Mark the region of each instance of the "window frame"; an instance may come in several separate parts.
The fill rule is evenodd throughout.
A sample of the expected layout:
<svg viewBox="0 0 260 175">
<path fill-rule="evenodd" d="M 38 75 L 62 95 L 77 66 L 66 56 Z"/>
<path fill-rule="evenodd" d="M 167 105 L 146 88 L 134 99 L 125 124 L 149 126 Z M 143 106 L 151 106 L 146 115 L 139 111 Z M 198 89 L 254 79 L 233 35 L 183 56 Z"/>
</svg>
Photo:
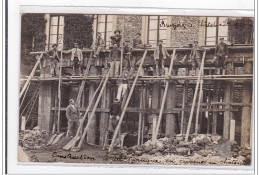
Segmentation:
<svg viewBox="0 0 260 175">
<path fill-rule="evenodd" d="M 60 17 L 64 17 L 65 19 L 65 16 L 64 15 L 56 14 L 51 14 L 49 20 L 49 29 L 48 44 L 48 50 L 50 49 L 50 45 L 51 35 L 56 35 L 56 43 L 52 43 L 55 44 L 57 44 L 58 46 L 59 40 L 59 35 L 63 35 L 62 36 L 64 35 L 59 33 L 60 27 Z M 51 27 L 53 26 L 57 26 L 57 34 L 51 34 Z M 52 25 L 52 17 L 58 17 L 57 25 Z M 63 26 L 64 28 L 64 23 Z"/>
<path fill-rule="evenodd" d="M 166 16 L 164 15 L 148 15 L 148 22 L 147 29 L 146 33 L 147 31 L 147 36 L 146 43 L 149 44 L 150 44 L 149 41 L 150 41 L 149 36 L 150 38 L 150 32 L 152 30 L 156 30 L 156 43 L 158 43 L 160 39 L 160 30 L 163 30 L 161 29 L 160 28 L 160 24 L 161 16 Z M 150 20 L 155 20 L 157 21 L 157 25 L 156 29 L 152 29 L 150 30 Z M 166 39 L 162 39 L 165 40 L 165 43 L 163 44 L 167 45 L 167 30 L 169 29 L 162 29 L 165 30 L 166 34 Z M 150 19 L 151 16 L 155 16 L 158 18 L 156 19 Z M 154 41 L 153 39 L 152 41 Z"/>
</svg>

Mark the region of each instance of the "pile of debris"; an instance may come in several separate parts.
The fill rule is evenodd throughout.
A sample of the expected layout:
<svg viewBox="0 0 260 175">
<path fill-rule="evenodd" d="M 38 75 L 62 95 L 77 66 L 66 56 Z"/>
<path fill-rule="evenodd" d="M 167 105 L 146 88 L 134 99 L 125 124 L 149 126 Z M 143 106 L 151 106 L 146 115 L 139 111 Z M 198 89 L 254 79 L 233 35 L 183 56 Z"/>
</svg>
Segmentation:
<svg viewBox="0 0 260 175">
<path fill-rule="evenodd" d="M 25 130 L 20 132 L 19 135 L 19 145 L 25 149 L 33 150 L 38 149 L 39 149 L 45 146 L 48 138 L 49 136 L 48 132 L 41 129 L 40 128 L 39 126 L 36 127 L 32 129 L 34 130 Z"/>
<path fill-rule="evenodd" d="M 206 135 L 200 134 L 192 137 L 190 142 L 185 142 L 183 136 L 178 135 L 174 137 L 170 138 L 160 138 L 154 143 L 150 140 L 143 144 L 144 145 L 139 145 L 128 148 L 124 147 L 123 149 L 117 150 L 107 154 L 106 158 L 110 159 L 121 160 L 125 161 L 129 163 L 149 163 L 172 164 L 178 165 L 187 164 L 215 164 L 220 165 L 231 164 L 246 165 L 250 164 L 251 160 L 251 150 L 249 149 L 242 148 L 234 141 L 230 141 L 222 139 L 220 135 Z"/>
</svg>

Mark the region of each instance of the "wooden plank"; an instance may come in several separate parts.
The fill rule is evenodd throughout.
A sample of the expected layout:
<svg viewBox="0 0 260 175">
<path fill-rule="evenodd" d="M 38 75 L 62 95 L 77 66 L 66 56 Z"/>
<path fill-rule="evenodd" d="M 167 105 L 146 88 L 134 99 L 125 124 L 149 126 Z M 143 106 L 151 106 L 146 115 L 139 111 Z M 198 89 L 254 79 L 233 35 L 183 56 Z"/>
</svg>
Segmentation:
<svg viewBox="0 0 260 175">
<path fill-rule="evenodd" d="M 76 147 L 79 149 L 80 149 L 82 145 L 85 138 L 87 132 L 90 126 L 91 122 L 94 117 L 95 112 L 101 98 L 105 88 L 108 81 L 109 75 L 109 71 L 108 71 L 105 78 L 103 85 L 98 96 L 92 112 L 91 113 L 90 118 L 89 116 L 88 122 L 84 130 L 83 134 L 81 138 L 78 146 Z"/>
<path fill-rule="evenodd" d="M 159 128 L 161 123 L 162 116 L 165 104 L 166 98 L 168 91 L 169 85 L 169 81 L 167 81 L 165 86 L 165 90 L 163 96 L 161 107 L 158 120 L 155 132 L 156 137 L 157 136 L 159 132 Z M 166 74 L 169 76 L 170 76 L 172 71 L 173 65 L 174 60 L 175 62 L 176 56 L 176 48 L 175 50 L 174 48 L 173 53 L 171 56 L 171 61 L 168 73 Z"/>
<path fill-rule="evenodd" d="M 235 139 L 235 121 L 236 120 L 232 119 L 230 121 L 230 139 L 228 140 L 234 141 Z"/>
<path fill-rule="evenodd" d="M 203 92 L 202 88 L 203 82 L 203 80 L 200 80 L 200 87 L 199 96 L 197 108 L 196 114 L 195 127 L 195 134 L 198 134 L 198 127 L 199 129 L 198 124 L 199 117 L 200 107 L 202 106 L 200 106 L 202 98 Z"/>
<path fill-rule="evenodd" d="M 188 91 L 189 81 L 185 80 L 183 88 L 183 93 L 182 104 L 182 108 L 184 109 L 185 107 L 186 101 L 187 103 Z M 185 111 L 186 110 L 182 110 L 181 113 L 181 125 L 180 134 L 183 134 L 184 130 L 183 132 L 184 125 L 183 127 L 184 123 Z M 186 69 L 186 75 L 190 74 L 189 73 L 189 71 L 187 67 Z"/>
<path fill-rule="evenodd" d="M 67 151 L 71 149 L 73 146 L 74 145 L 79 141 L 80 137 L 78 135 L 77 137 L 73 137 L 73 139 L 69 140 L 71 141 L 67 143 L 63 148 L 63 149 Z"/>
<path fill-rule="evenodd" d="M 84 81 L 83 79 L 79 90 L 79 91 L 76 101 L 77 104 L 80 105 L 80 101 L 85 85 L 86 81 L 84 78 Z M 86 78 L 88 75 L 90 71 L 90 68 L 92 61 L 93 52 L 91 52 L 90 56 L 86 69 L 84 73 L 84 77 Z"/>
<path fill-rule="evenodd" d="M 34 75 L 37 68 L 40 63 L 41 60 L 43 56 L 43 54 L 42 52 L 40 56 L 37 56 L 37 61 L 35 65 L 28 78 L 26 81 L 26 82 L 21 91 L 19 95 L 19 99 L 20 98 L 24 95 L 23 94 L 25 91 L 31 80 Z"/>
<path fill-rule="evenodd" d="M 216 134 L 217 132 L 217 120 L 218 112 L 213 112 L 213 116 L 212 129 L 212 134 Z M 216 102 L 218 101 L 218 83 L 217 81 L 213 82 L 215 83 L 213 95 L 213 101 Z M 212 102 L 211 103 L 212 105 Z"/>
<path fill-rule="evenodd" d="M 234 86 L 232 81 L 225 81 L 224 98 L 224 102 L 228 103 L 232 102 L 233 100 L 233 94 Z M 229 111 L 225 111 L 224 114 L 223 138 L 225 139 L 229 139 L 230 127 L 230 121 L 232 118 L 232 113 Z M 234 74 L 234 67 L 232 62 L 228 62 L 227 64 L 226 62 L 226 73 L 227 75 L 232 74 Z M 225 105 L 225 109 L 229 109 L 230 107 L 230 105 L 228 104 L 229 105 Z"/>
<path fill-rule="evenodd" d="M 252 135 L 251 136 L 252 131 L 252 122 L 253 116 L 252 114 L 253 112 L 251 107 L 246 107 L 245 105 L 242 109 L 241 124 L 242 122 L 241 129 L 241 147 L 251 147 L 251 140 L 250 142 Z M 248 80 L 246 80 L 243 83 L 242 103 L 252 103 L 252 98 L 253 85 L 252 81 Z M 253 72 L 253 64 L 251 63 L 245 63 L 243 70 L 244 74 L 249 74 Z"/>
<path fill-rule="evenodd" d="M 30 81 L 27 87 L 24 95 L 23 96 L 22 100 L 20 104 L 19 110 L 21 110 L 21 108 L 25 99 L 27 93 L 29 89 L 31 83 Z"/>
<path fill-rule="evenodd" d="M 58 107 L 57 122 L 57 131 L 60 132 L 60 115 L 61 99 L 61 90 L 62 78 L 61 80 L 62 75 L 61 77 L 62 71 L 62 67 L 61 65 L 59 71 L 59 75 L 58 90 Z M 63 52 L 61 52 L 61 58 L 60 62 L 62 65 L 63 59 Z"/>
<path fill-rule="evenodd" d="M 143 57 L 138 69 L 137 74 L 135 78 L 129 94 L 124 108 L 121 114 L 120 119 L 115 130 L 111 144 L 109 148 L 109 152 L 111 152 L 113 149 L 115 142 L 117 136 L 123 120 L 126 110 L 127 107 L 129 103 L 134 90 L 135 86 L 136 83 L 142 67 L 143 63 L 147 53 L 147 49 L 144 53 Z"/>
<path fill-rule="evenodd" d="M 78 129 L 77 130 L 75 137 L 67 144 L 63 147 L 64 150 L 68 150 L 75 146 L 77 139 L 76 139 L 79 135 L 82 128 L 84 122 L 88 114 L 90 107 L 91 107 L 94 100 L 102 85 L 104 81 L 104 77 L 105 78 L 104 76 L 100 83 L 92 97 L 90 101 L 89 102 L 88 106 L 83 117 L 81 121 Z"/>
<path fill-rule="evenodd" d="M 197 82 L 196 85 L 195 92 L 194 94 L 193 101 L 190 114 L 189 118 L 188 125 L 185 137 L 185 141 L 187 142 L 188 141 L 188 137 L 190 133 L 189 133 L 190 131 L 192 119 L 195 105 L 198 91 L 199 83 L 200 83 L 200 79 L 202 72 L 202 71 L 204 67 L 204 62 L 206 54 L 206 51 L 204 51 L 202 60 L 200 69 Z"/>
<path fill-rule="evenodd" d="M 142 112 L 139 112 L 139 116 L 138 127 L 138 132 L 137 145 L 140 145 L 141 141 L 141 136 L 142 122 Z M 140 101 L 140 105 L 139 103 L 141 109 L 143 105 L 143 91 L 144 87 L 142 85 L 142 89 L 140 91 L 140 98 L 141 96 Z"/>
<path fill-rule="evenodd" d="M 55 138 L 51 144 L 53 145 L 58 142 L 61 138 L 62 137 L 63 137 L 65 133 L 60 133 L 62 134 L 57 135 L 57 137 L 55 137 Z"/>
<path fill-rule="evenodd" d="M 57 134 L 56 134 L 52 135 L 52 136 L 48 142 L 46 146 L 51 145 L 55 138 L 56 138 Z"/>
<path fill-rule="evenodd" d="M 230 80 L 234 81 L 243 80 L 253 80 L 253 74 L 249 75 L 205 75 L 201 78 L 204 80 L 213 80 L 211 81 L 220 80 Z M 197 80 L 198 78 L 198 76 L 178 76 L 160 77 L 147 76 L 143 76 L 139 78 L 138 81 L 142 81 L 161 80 Z M 84 80 L 100 80 L 103 78 L 99 76 L 93 76 L 83 77 L 77 76 L 79 77 L 65 76 L 67 77 L 62 77 L 63 82 L 64 81 L 66 81 L 79 80 L 77 81 Z M 60 79 L 56 77 L 46 77 L 42 78 L 38 77 L 35 77 L 31 78 L 31 81 L 56 81 Z M 119 78 L 111 77 L 108 79 L 116 81 Z M 19 79 L 22 81 L 25 79 Z"/>
</svg>

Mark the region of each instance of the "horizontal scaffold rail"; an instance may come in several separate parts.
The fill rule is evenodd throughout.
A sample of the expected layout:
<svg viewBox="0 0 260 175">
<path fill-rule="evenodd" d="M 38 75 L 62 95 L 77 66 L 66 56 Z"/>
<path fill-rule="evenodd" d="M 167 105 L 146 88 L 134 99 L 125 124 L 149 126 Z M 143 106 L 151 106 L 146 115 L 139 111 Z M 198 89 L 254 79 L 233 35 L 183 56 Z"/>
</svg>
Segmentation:
<svg viewBox="0 0 260 175">
<path fill-rule="evenodd" d="M 252 49 L 255 47 L 252 45 L 229 45 L 228 48 L 229 50 L 238 49 Z M 178 51 L 189 51 L 193 48 L 186 47 L 167 47 L 167 50 L 171 51 L 174 49 L 172 48 L 176 49 L 176 53 Z M 213 50 L 217 47 L 213 46 L 200 46 L 203 48 L 207 50 Z M 47 53 L 47 51 L 40 51 L 38 52 L 30 52 L 30 55 L 38 55 L 42 53 Z M 83 53 L 89 53 L 93 52 L 93 49 L 81 49 Z M 134 53 L 135 52 L 143 52 L 146 50 L 144 49 L 138 49 L 134 48 L 132 52 Z M 155 47 L 153 47 L 145 49 L 149 52 L 154 51 L 155 49 Z M 108 53 L 112 51 L 109 49 L 105 49 L 100 52 L 108 52 Z M 64 49 L 63 51 L 65 51 Z M 59 52 L 61 52 L 60 50 Z"/>
<path fill-rule="evenodd" d="M 205 80 L 252 80 L 253 78 L 253 74 L 246 74 L 242 75 L 206 75 L 202 76 L 202 79 Z M 161 76 L 139 76 L 138 80 L 141 81 L 163 80 L 197 80 L 198 76 L 169 76 L 165 77 Z M 90 76 L 86 77 L 72 76 L 63 76 L 62 79 L 62 81 L 73 81 L 82 80 L 101 80 L 103 76 Z M 30 79 L 32 80 L 30 81 L 58 81 L 59 79 L 59 77 L 43 77 L 45 78 L 38 77 L 34 77 Z M 116 77 L 110 77 L 109 80 L 118 80 L 118 78 Z M 26 81 L 26 79 L 19 79 L 22 81 Z"/>
</svg>

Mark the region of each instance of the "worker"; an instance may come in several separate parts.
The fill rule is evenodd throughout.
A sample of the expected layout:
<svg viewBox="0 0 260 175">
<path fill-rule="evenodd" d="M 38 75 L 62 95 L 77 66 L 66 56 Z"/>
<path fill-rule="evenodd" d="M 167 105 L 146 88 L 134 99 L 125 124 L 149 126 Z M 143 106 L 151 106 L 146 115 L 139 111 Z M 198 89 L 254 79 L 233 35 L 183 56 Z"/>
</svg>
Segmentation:
<svg viewBox="0 0 260 175">
<path fill-rule="evenodd" d="M 192 47 L 190 55 L 190 59 L 192 64 L 192 73 L 190 74 L 194 75 L 198 74 L 199 71 L 196 71 L 196 69 L 200 69 L 201 63 L 201 58 L 202 60 L 201 53 L 203 50 L 204 52 L 204 49 L 198 45 L 198 40 L 197 42 L 195 39 L 194 44 Z M 180 61 L 178 61 L 182 64 L 185 64 L 186 60 L 187 57 L 185 55 L 184 58 Z"/>
<path fill-rule="evenodd" d="M 47 52 L 48 57 L 49 55 L 50 61 L 50 68 L 51 76 L 58 76 L 59 74 L 59 69 L 58 65 L 59 61 L 59 57 L 57 49 L 57 44 L 53 44 L 52 47 L 52 49 Z"/>
<path fill-rule="evenodd" d="M 215 49 L 215 53 L 214 58 L 210 61 L 214 64 L 216 64 L 217 70 L 215 74 L 217 74 L 218 75 L 223 73 L 223 69 L 225 65 L 224 64 L 225 59 L 229 58 L 228 57 L 228 47 L 226 43 L 224 43 L 224 39 L 223 37 L 218 40 L 221 41 L 217 45 Z"/>
<path fill-rule="evenodd" d="M 104 38 L 103 40 L 102 35 L 99 31 L 97 34 L 97 37 L 93 45 L 94 54 L 93 57 L 99 57 L 100 52 L 104 49 L 105 45 Z"/>
<path fill-rule="evenodd" d="M 141 34 L 140 33 L 136 33 L 136 34 L 133 40 L 133 46 L 134 48 L 138 48 L 143 49 L 144 47 L 143 42 L 142 44 Z"/>
<path fill-rule="evenodd" d="M 73 135 L 71 134 L 75 133 L 76 129 L 78 129 L 80 124 L 80 114 L 78 106 L 76 105 L 74 99 L 70 99 L 69 102 L 69 104 L 66 109 L 66 116 L 68 120 L 68 126 L 67 133 L 67 137 L 73 137 Z M 74 129 L 75 127 L 75 131 Z"/>
<path fill-rule="evenodd" d="M 132 51 L 133 49 L 131 44 L 129 40 L 125 40 L 124 47 L 124 70 L 128 70 L 129 71 L 134 69 L 135 63 L 135 57 L 132 57 Z"/>
<path fill-rule="evenodd" d="M 120 33 L 122 33 L 118 30 L 115 30 L 114 33 L 115 35 L 110 37 L 111 41 L 111 45 L 114 46 L 116 44 L 119 48 L 121 46 L 121 42 L 122 36 Z"/>
<path fill-rule="evenodd" d="M 113 33 L 116 35 L 110 37 L 111 39 L 111 43 L 112 47 L 111 52 L 111 60 L 109 61 L 110 67 L 110 75 L 113 76 L 118 77 L 119 75 L 120 68 L 121 54 L 120 55 L 121 51 L 120 46 L 122 35 L 121 37 L 120 32 L 121 31 L 117 30 Z"/>
<path fill-rule="evenodd" d="M 118 85 L 117 100 L 121 101 L 121 96 L 122 98 L 125 94 L 127 90 L 128 86 L 128 82 L 126 76 L 122 77 L 124 78 L 119 79 L 118 84 Z"/>
<path fill-rule="evenodd" d="M 170 56 L 166 49 L 163 45 L 163 40 L 160 40 L 159 39 L 158 44 L 154 52 L 154 58 L 156 66 L 156 75 L 159 76 L 159 66 L 161 66 L 162 70 L 165 70 L 165 61 L 167 57 L 171 57 Z"/>
<path fill-rule="evenodd" d="M 74 43 L 74 48 L 71 49 L 67 51 L 62 52 L 66 54 L 71 53 L 70 65 L 74 66 L 73 67 L 73 76 L 76 75 L 82 75 L 82 69 L 81 71 L 83 60 L 83 55 L 81 49 L 79 49 L 78 43 Z M 77 69 L 77 73 L 76 71 Z"/>
<path fill-rule="evenodd" d="M 109 115 L 110 113 L 109 124 L 108 131 L 111 133 L 113 133 L 115 130 L 117 124 L 120 118 L 119 116 L 121 111 L 121 104 L 119 100 L 118 99 L 114 99 L 114 101 L 112 105 L 110 106 L 110 110 Z"/>
</svg>

